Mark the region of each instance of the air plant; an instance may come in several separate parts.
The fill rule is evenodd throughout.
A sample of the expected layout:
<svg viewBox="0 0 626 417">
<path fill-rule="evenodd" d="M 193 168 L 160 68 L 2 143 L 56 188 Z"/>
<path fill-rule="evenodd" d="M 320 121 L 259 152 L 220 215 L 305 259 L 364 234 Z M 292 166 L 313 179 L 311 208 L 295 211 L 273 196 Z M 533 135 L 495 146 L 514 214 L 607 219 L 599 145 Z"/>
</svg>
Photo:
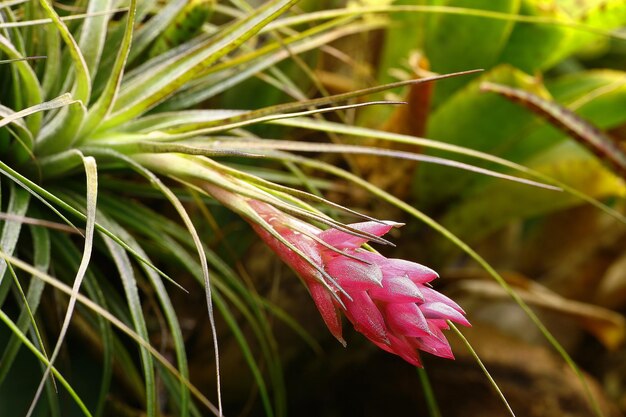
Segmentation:
<svg viewBox="0 0 626 417">
<path fill-rule="evenodd" d="M 297 174 L 302 166 L 349 178 L 351 174 L 316 158 L 308 158 L 293 152 L 373 154 L 447 165 L 541 187 L 537 182 L 438 157 L 365 147 L 262 139 L 246 128 L 257 124 L 298 125 L 320 130 L 333 130 L 337 125 L 314 118 L 323 113 L 374 105 L 397 105 L 391 101 L 349 102 L 356 98 L 395 87 L 447 78 L 442 76 L 406 81 L 349 93 L 308 100 L 275 64 L 350 34 L 381 27 L 384 22 L 359 19 L 358 12 L 338 17 L 302 19 L 283 17 L 298 0 L 272 0 L 255 10 L 219 7 L 211 2 L 168 1 L 160 8 L 152 1 L 131 0 L 127 5 L 105 0 L 77 2 L 82 14 L 67 14 L 75 6 L 18 0 L 0 5 L 0 145 L 2 149 L 0 164 L 3 219 L 0 256 L 0 318 L 12 333 L 0 360 L 0 383 L 5 383 L 21 346 L 27 347 L 43 365 L 43 377 L 27 414 L 33 416 L 44 388 L 53 413 L 60 414 L 53 387 L 63 385 L 84 415 L 102 415 L 113 376 L 113 363 L 124 367 L 132 397 L 142 399 L 148 417 L 162 412 L 161 384 L 168 395 L 167 409 L 179 416 L 200 415 L 198 403 L 220 416 L 223 411 L 219 392 L 216 407 L 190 383 L 183 333 L 168 291 L 181 291 L 175 270 L 183 270 L 203 284 L 214 339 L 216 366 L 219 380 L 218 344 L 213 314 L 214 305 L 235 333 L 241 334 L 231 309 L 238 309 L 253 325 L 273 384 L 281 386 L 265 314 L 233 271 L 210 250 L 198 231 L 199 218 L 188 211 L 190 195 L 202 206 L 210 197 L 243 217 L 260 237 L 302 278 L 331 333 L 342 342 L 341 312 L 373 343 L 419 367 L 419 350 L 445 357 L 453 357 L 442 331 L 453 322 L 469 325 L 460 306 L 428 285 L 438 274 L 415 262 L 387 258 L 362 245 L 368 242 L 388 243 L 381 237 L 398 224 L 369 217 L 320 197 L 313 185 L 308 192 L 270 181 L 232 163 L 232 159 L 277 160 Z M 55 367 L 71 324 L 76 324 L 103 353 L 103 369 L 97 402 L 88 405 Z M 301 101 L 253 110 L 192 109 L 264 71 L 272 84 L 281 86 Z M 150 342 L 150 332 L 142 304 L 144 282 L 151 288 L 171 339 L 175 367 Z M 47 294 L 46 284 L 68 296 L 57 340 L 51 344 L 38 322 Z M 280 397 L 274 403 L 245 338 L 238 339 L 256 381 L 267 415 L 285 413 Z M 495 157 L 422 139 L 423 144 L 525 170 Z M 168 218 L 141 197 L 150 195 L 150 187 L 179 214 L 180 222 Z M 167 35 L 190 12 L 202 16 L 184 37 Z M 121 332 L 132 338 L 139 351 L 139 366 L 120 339 Z M 328 214 L 340 212 L 361 221 L 345 223 Z M 220 24 L 205 20 L 212 14 Z M 172 260 L 158 263 L 160 255 Z"/>
</svg>

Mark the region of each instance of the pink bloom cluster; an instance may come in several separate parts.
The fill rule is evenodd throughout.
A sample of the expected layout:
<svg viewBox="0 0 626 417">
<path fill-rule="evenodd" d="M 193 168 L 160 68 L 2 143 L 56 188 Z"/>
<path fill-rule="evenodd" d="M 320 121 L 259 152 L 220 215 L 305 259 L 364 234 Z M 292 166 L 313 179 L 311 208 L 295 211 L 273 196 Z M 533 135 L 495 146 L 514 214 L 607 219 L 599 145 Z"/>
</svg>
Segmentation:
<svg viewBox="0 0 626 417">
<path fill-rule="evenodd" d="M 419 350 L 446 358 L 454 358 L 450 347 L 442 331 L 448 328 L 447 320 L 469 326 L 463 310 L 452 300 L 431 288 L 428 283 L 439 276 L 436 272 L 420 264 L 400 259 L 390 259 L 360 247 L 369 240 L 335 229 L 322 230 L 289 216 L 262 202 L 250 199 L 249 206 L 282 237 L 311 259 L 316 268 L 259 225 L 251 222 L 255 230 L 262 238 L 306 283 L 319 311 L 330 332 L 343 344 L 341 318 L 341 310 L 358 331 L 382 349 L 397 355 L 414 365 L 421 366 Z M 348 225 L 354 229 L 377 236 L 385 235 L 396 224 L 370 221 Z M 319 270 L 324 271 L 335 281 L 330 283 Z M 339 303 L 335 296 L 339 297 L 343 304 Z M 344 290 L 339 291 L 337 284 Z"/>
</svg>

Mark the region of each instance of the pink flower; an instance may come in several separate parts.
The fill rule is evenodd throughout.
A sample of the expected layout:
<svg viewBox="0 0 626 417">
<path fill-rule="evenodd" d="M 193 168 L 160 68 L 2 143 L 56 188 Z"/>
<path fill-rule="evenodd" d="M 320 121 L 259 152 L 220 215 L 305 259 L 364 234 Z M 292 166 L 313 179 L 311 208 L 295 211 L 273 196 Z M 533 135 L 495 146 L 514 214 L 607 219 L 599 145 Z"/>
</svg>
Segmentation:
<svg viewBox="0 0 626 417">
<path fill-rule="evenodd" d="M 249 200 L 248 204 L 275 232 L 309 258 L 308 262 L 256 222 L 251 221 L 252 226 L 261 237 L 305 282 L 318 309 L 330 332 L 343 344 L 341 318 L 342 310 L 357 330 L 382 349 L 397 355 L 414 365 L 421 366 L 418 350 L 447 358 L 454 358 L 450 347 L 442 331 L 448 328 L 447 320 L 467 326 L 471 325 L 464 316 L 464 312 L 455 302 L 426 285 L 438 276 L 436 272 L 420 264 L 400 259 L 390 259 L 360 247 L 370 239 L 335 229 L 321 230 L 281 212 L 269 205 L 255 200 Z M 397 224 L 390 222 L 378 222 L 370 221 L 348 225 L 353 229 L 379 237 L 384 235 Z"/>
</svg>

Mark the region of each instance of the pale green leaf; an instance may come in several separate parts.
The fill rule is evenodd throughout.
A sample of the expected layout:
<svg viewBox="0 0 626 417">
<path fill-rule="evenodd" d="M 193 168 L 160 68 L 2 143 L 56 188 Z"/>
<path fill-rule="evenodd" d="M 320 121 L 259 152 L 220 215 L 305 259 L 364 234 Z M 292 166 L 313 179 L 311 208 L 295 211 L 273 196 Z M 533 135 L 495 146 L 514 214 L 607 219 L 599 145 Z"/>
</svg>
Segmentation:
<svg viewBox="0 0 626 417">
<path fill-rule="evenodd" d="M 124 70 L 130 50 L 136 13 L 136 0 L 131 0 L 126 22 L 126 27 L 119 50 L 106 84 L 103 91 L 97 100 L 89 110 L 78 134 L 78 143 L 86 135 L 96 128 L 101 121 L 107 116 L 113 107 L 121 85 Z"/>
<path fill-rule="evenodd" d="M 108 13 L 112 5 L 112 0 L 90 0 L 87 5 L 86 15 L 78 39 L 78 44 L 85 62 L 88 73 L 94 78 L 97 71 L 106 37 L 108 21 L 110 16 Z"/>
<path fill-rule="evenodd" d="M 70 94 L 65 94 L 50 101 L 44 102 L 13 113 L 7 116 L 0 119 L 0 127 L 2 127 L 17 120 L 38 112 L 40 112 L 58 108 L 66 106 L 76 102 L 76 100 L 73 100 Z"/>
<path fill-rule="evenodd" d="M 40 0 L 40 3 L 49 17 L 53 22 L 56 28 L 63 39 L 69 51 L 72 60 L 76 78 L 76 82 L 75 87 L 72 92 L 75 99 L 84 103 L 89 103 L 91 87 L 91 81 L 88 67 L 76 41 L 67 27 L 47 0 Z"/>
<path fill-rule="evenodd" d="M 222 31 L 217 39 L 212 39 L 193 48 L 185 50 L 179 55 L 159 66 L 147 71 L 141 81 L 137 80 L 121 90 L 113 113 L 109 119 L 103 124 L 102 128 L 110 128 L 144 113 L 170 96 L 185 84 L 200 75 L 207 66 L 213 65 L 217 60 L 238 48 L 244 42 L 256 34 L 260 29 L 290 8 L 298 0 L 275 0 L 270 2 L 241 22 L 238 22 L 228 30 Z"/>
<path fill-rule="evenodd" d="M 96 212 L 97 191 L 98 187 L 96 160 L 88 156 L 83 159 L 87 183 L 87 202 L 86 217 L 87 219 L 83 257 L 75 278 L 70 298 L 64 320 L 52 355 L 39 385 L 32 403 L 26 417 L 30 417 L 34 411 L 39 398 L 43 390 L 44 385 L 53 365 L 59 354 L 74 311 L 77 295 L 90 262 L 92 251 Z"/>
</svg>

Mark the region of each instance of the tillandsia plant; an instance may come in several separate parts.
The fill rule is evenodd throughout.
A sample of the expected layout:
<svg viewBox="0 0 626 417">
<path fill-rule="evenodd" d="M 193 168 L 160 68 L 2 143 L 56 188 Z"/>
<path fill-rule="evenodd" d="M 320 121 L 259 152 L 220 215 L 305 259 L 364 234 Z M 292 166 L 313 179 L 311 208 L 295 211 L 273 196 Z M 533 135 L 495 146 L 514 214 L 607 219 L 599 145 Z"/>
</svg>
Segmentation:
<svg viewBox="0 0 626 417">
<path fill-rule="evenodd" d="M 438 276 L 436 272 L 420 264 L 399 259 L 390 259 L 360 247 L 370 240 L 387 243 L 380 238 L 400 223 L 372 220 L 353 224 L 341 225 L 322 215 L 300 211 L 310 221 L 322 221 L 333 226 L 323 231 L 309 222 L 305 222 L 276 208 L 272 203 L 293 211 L 294 207 L 285 206 L 284 202 L 256 187 L 252 187 L 226 173 L 208 172 L 207 163 L 163 155 L 137 155 L 144 166 L 157 170 L 161 167 L 178 177 L 194 178 L 198 187 L 246 218 L 260 237 L 294 270 L 307 286 L 327 327 L 336 339 L 345 346 L 345 341 L 342 336 L 341 312 L 344 312 L 355 328 L 378 346 L 401 357 L 413 365 L 421 366 L 418 351 L 421 350 L 441 357 L 454 358 L 449 345 L 441 330 L 449 328 L 447 320 L 469 326 L 461 308 L 453 301 L 426 285 Z M 213 180 L 198 183 L 203 178 Z"/>
<path fill-rule="evenodd" d="M 181 110 L 207 100 L 263 70 L 298 92 L 273 64 L 342 36 L 377 26 L 354 18 L 329 20 L 299 32 L 290 27 L 298 21 L 275 20 L 293 6 L 296 0 L 273 0 L 255 10 L 222 9 L 221 27 L 206 21 L 215 3 L 172 1 L 159 10 L 153 2 L 132 0 L 127 4 L 96 0 L 58 6 L 44 0 L 37 2 L 16 1 L 0 5 L 1 99 L 0 124 L 3 212 L 0 317 L 12 333 L 3 351 L 0 382 L 7 382 L 22 346 L 28 347 L 44 365 L 43 376 L 32 401 L 15 401 L 6 412 L 24 409 L 30 417 L 48 407 L 55 416 L 61 412 L 54 386 L 63 385 L 84 415 L 102 415 L 114 374 L 129 387 L 130 396 L 143 401 L 146 415 L 157 416 L 165 407 L 178 415 L 198 415 L 190 393 L 216 414 L 223 413 L 219 391 L 217 408 L 190 384 L 183 333 L 162 278 L 177 283 L 171 267 L 152 261 L 163 253 L 203 283 L 211 322 L 214 302 L 234 331 L 240 333 L 228 303 L 233 305 L 261 330 L 268 324 L 255 301 L 203 242 L 181 199 L 181 189 L 171 189 L 157 174 L 168 175 L 190 190 L 199 189 L 243 215 L 306 282 L 332 333 L 341 340 L 339 311 L 343 309 L 357 328 L 378 345 L 418 365 L 417 349 L 448 357 L 452 355 L 441 331 L 448 319 L 467 324 L 458 305 L 425 286 L 436 274 L 416 264 L 388 259 L 359 247 L 368 240 L 379 241 L 392 224 L 369 219 L 365 226 L 343 225 L 299 200 L 303 196 L 337 209 L 324 199 L 278 185 L 214 162 L 206 156 L 262 156 L 288 161 L 297 158 L 270 141 L 268 149 L 243 128 L 248 125 L 317 113 L 324 107 L 388 87 L 246 112 L 239 110 Z M 103 368 L 97 401 L 88 404 L 55 367 L 71 324 L 80 328 L 103 354 Z M 139 287 L 146 281 L 164 320 L 177 364 L 176 369 L 149 343 L 150 328 L 143 310 Z M 70 296 L 56 342 L 48 345 L 49 336 L 37 323 L 41 308 L 48 306 L 46 283 Z M 176 208 L 184 228 L 141 203 L 124 204 L 123 199 L 137 199 L 132 190 L 143 190 L 131 173 L 142 175 Z M 268 415 L 285 412 L 277 393 L 274 405 L 254 357 L 246 355 Z M 190 12 L 189 7 L 200 7 L 201 20 L 182 39 L 169 33 Z M 112 328 L 132 336 L 139 350 L 139 367 Z M 276 355 L 269 348 L 262 352 L 271 369 L 276 369 Z M 279 393 L 281 376 L 274 370 L 268 374 Z M 270 335 L 257 333 L 260 346 L 271 346 Z M 161 383 L 170 396 L 166 407 L 158 394 Z M 306 234 L 299 237 L 287 229 L 295 224 Z M 217 367 L 219 363 L 215 328 L 212 324 Z M 313 222 L 335 228 L 322 232 Z M 222 272 L 209 278 L 209 266 Z M 246 340 L 240 338 L 241 349 L 250 351 Z M 140 243 L 145 239 L 157 243 L 157 248 Z M 121 284 L 104 278 L 117 274 Z M 30 275 L 30 284 L 24 290 L 21 283 Z M 236 136 L 209 136 L 233 131 Z M 46 403 L 38 400 L 46 388 Z M 126 369 L 120 376 L 113 366 Z"/>
<path fill-rule="evenodd" d="M 353 103 L 349 100 L 392 88 L 446 78 L 441 75 L 310 100 L 276 64 L 289 58 L 307 68 L 297 56 L 347 35 L 384 27 L 384 19 L 362 19 L 360 12 L 343 9 L 336 15 L 285 15 L 298 0 L 272 0 L 255 9 L 238 0 L 233 8 L 211 1 L 96 0 L 64 2 L 14 0 L 0 4 L 0 192 L 3 220 L 0 241 L 0 319 L 10 331 L 0 359 L 0 386 L 18 373 L 20 348 L 27 347 L 42 364 L 42 376 L 33 398 L 0 400 L 0 414 L 61 415 L 65 408 L 54 389 L 62 385 L 83 415 L 122 414 L 128 401 L 151 417 L 167 412 L 179 416 L 202 415 L 199 404 L 217 415 L 224 413 L 219 390 L 218 338 L 213 313 L 214 305 L 235 336 L 257 385 L 266 415 L 285 415 L 284 384 L 266 310 L 280 311 L 260 300 L 206 244 L 202 216 L 190 212 L 188 201 L 193 198 L 201 212 L 210 197 L 242 216 L 260 236 L 303 280 L 331 333 L 342 342 L 341 312 L 373 343 L 415 365 L 421 365 L 419 350 L 447 358 L 453 355 L 442 331 L 455 323 L 469 325 L 460 306 L 428 285 L 438 274 L 412 261 L 386 258 L 364 245 L 368 242 L 389 243 L 381 237 L 399 224 L 372 218 L 322 198 L 315 183 L 302 174 L 302 167 L 341 177 L 381 196 L 386 194 L 350 173 L 319 159 L 305 157 L 291 152 L 370 154 L 445 165 L 535 185 L 533 181 L 438 157 L 358 146 L 262 139 L 246 127 L 266 123 L 333 131 L 339 125 L 316 118 L 322 113 L 397 102 L 379 101 Z M 179 292 L 182 279 L 191 275 L 204 287 L 214 343 L 218 380 L 217 407 L 191 383 L 183 329 L 166 285 Z M 297 101 L 249 111 L 238 109 L 189 110 L 200 103 L 209 108 L 220 94 L 255 76 Z M 69 329 L 102 356 L 97 387 L 67 380 L 57 368 Z M 421 145 L 470 156 L 533 174 L 520 166 L 481 153 L 419 139 Z M 292 172 L 270 171 L 276 183 L 254 174 L 255 168 L 236 163 L 248 158 L 254 161 L 278 161 Z M 263 359 L 257 360 L 236 318 L 241 315 L 249 322 Z M 356 223 L 343 223 L 326 213 L 344 213 L 360 220 Z M 113 379 L 121 384 L 125 402 L 110 394 Z M 307 187 L 310 192 L 280 184 L 281 180 Z M 165 215 L 172 206 L 181 221 L 175 221 Z M 167 339 L 160 350 L 153 346 L 157 336 Z M 130 337 L 139 355 L 132 355 L 126 336 Z M 49 311 L 64 317 L 58 325 Z M 54 304 L 58 292 L 69 296 Z M 147 309 L 156 311 L 154 321 L 148 318 Z M 358 128 L 343 133 L 360 134 Z"/>
</svg>

